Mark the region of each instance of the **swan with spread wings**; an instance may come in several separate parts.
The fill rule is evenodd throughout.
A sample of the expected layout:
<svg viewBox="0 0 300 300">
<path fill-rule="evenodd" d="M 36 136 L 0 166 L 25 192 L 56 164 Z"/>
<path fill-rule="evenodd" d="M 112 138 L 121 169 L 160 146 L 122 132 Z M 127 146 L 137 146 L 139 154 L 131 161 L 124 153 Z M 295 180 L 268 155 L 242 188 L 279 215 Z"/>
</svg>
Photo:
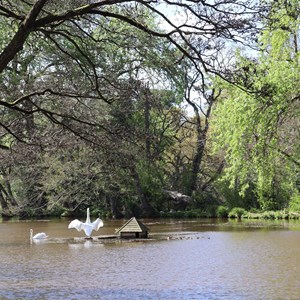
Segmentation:
<svg viewBox="0 0 300 300">
<path fill-rule="evenodd" d="M 88 207 L 87 210 L 87 215 L 86 222 L 82 222 L 77 219 L 73 220 L 68 226 L 68 229 L 72 229 L 73 228 L 79 231 L 83 230 L 88 238 L 89 237 L 90 237 L 92 233 L 93 230 L 98 231 L 100 227 L 103 227 L 103 221 L 99 218 L 98 218 L 93 222 L 90 221 L 90 212 Z"/>
</svg>

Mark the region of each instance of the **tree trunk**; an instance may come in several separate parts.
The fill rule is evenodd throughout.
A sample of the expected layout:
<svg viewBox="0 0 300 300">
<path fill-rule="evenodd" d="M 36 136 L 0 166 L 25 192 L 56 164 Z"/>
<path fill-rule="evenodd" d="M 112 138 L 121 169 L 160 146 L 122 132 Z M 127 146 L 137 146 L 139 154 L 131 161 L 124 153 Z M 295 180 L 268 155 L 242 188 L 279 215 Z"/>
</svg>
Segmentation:
<svg viewBox="0 0 300 300">
<path fill-rule="evenodd" d="M 187 189 L 187 195 L 191 196 L 192 194 L 197 188 L 198 175 L 200 170 L 200 167 L 202 160 L 204 150 L 206 135 L 204 132 L 202 134 L 198 134 L 197 139 L 196 153 L 195 154 L 193 158 L 191 172 L 190 178 L 189 185 Z"/>
<path fill-rule="evenodd" d="M 4 193 L 6 200 L 8 204 L 8 205 L 17 206 L 19 206 L 18 205 L 17 201 L 16 201 L 12 191 L 10 183 L 8 178 L 7 173 L 4 169 L 5 168 L 1 168 L 2 177 L 3 181 L 3 185 L 1 187 L 2 193 Z"/>
<path fill-rule="evenodd" d="M 220 175 L 224 167 L 225 163 L 225 162 L 226 161 L 222 160 L 216 172 L 213 176 L 209 177 L 211 178 L 201 186 L 201 191 L 205 191 Z"/>
<path fill-rule="evenodd" d="M 196 152 L 193 158 L 190 179 L 186 194 L 190 197 L 197 188 L 198 175 L 200 170 L 201 164 L 206 143 L 208 128 L 209 130 L 209 119 L 212 107 L 216 99 L 219 97 L 220 93 L 216 95 L 214 89 L 211 95 L 206 98 L 208 106 L 205 113 L 201 110 L 204 116 L 204 127 L 202 130 L 201 117 L 199 110 L 196 104 L 187 99 L 187 102 L 193 107 L 195 115 L 197 137 Z"/>
<path fill-rule="evenodd" d="M 119 188 L 111 185 L 110 188 L 110 190 L 107 196 L 107 197 L 109 201 L 110 210 L 112 214 L 112 218 L 117 219 L 118 219 L 125 216 L 121 213 L 121 212 L 118 206 L 119 202 Z"/>
<path fill-rule="evenodd" d="M 144 117 L 145 135 L 145 145 L 146 157 L 148 161 L 149 162 L 150 162 L 151 156 L 151 145 L 150 126 L 150 113 L 149 90 L 147 86 L 145 86 L 143 90 L 144 90 L 143 97 L 144 95 Z"/>
<path fill-rule="evenodd" d="M 30 139 L 32 138 L 34 131 L 35 125 L 34 118 L 34 114 L 28 114 L 27 116 L 26 114 L 25 121 L 26 131 L 29 138 Z M 33 109 L 33 104 L 29 101 L 25 101 L 23 102 L 24 108 L 28 111 L 32 111 Z"/>
<path fill-rule="evenodd" d="M 4 197 L 5 193 L 3 186 L 0 183 L 0 204 L 3 211 L 7 211 L 8 209 L 8 204 Z"/>
</svg>

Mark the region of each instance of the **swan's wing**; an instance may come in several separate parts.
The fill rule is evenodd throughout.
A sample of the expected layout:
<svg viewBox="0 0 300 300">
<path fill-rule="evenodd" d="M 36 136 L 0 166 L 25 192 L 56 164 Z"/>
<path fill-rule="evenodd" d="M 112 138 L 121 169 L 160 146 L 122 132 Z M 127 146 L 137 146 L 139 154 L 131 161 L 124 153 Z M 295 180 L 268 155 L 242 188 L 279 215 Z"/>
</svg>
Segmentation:
<svg viewBox="0 0 300 300">
<path fill-rule="evenodd" d="M 34 237 L 33 235 L 33 239 L 45 239 L 49 237 L 43 232 L 41 233 L 37 233 Z"/>
<path fill-rule="evenodd" d="M 68 230 L 69 229 L 73 228 L 79 230 L 77 231 L 81 231 L 83 229 L 82 225 L 83 227 L 83 223 L 77 219 L 73 220 L 68 226 Z"/>
<path fill-rule="evenodd" d="M 98 231 L 100 227 L 104 227 L 102 226 L 104 225 L 102 220 L 98 218 L 92 223 L 92 225 L 94 230 Z"/>
<path fill-rule="evenodd" d="M 102 220 L 98 218 L 92 223 L 84 223 L 80 221 L 77 219 L 73 220 L 68 226 L 69 230 L 70 228 L 74 228 L 78 230 L 79 231 L 84 230 L 84 231 L 87 236 L 91 236 L 93 230 L 97 230 L 96 231 L 101 227 L 103 227 L 103 222 Z"/>
</svg>

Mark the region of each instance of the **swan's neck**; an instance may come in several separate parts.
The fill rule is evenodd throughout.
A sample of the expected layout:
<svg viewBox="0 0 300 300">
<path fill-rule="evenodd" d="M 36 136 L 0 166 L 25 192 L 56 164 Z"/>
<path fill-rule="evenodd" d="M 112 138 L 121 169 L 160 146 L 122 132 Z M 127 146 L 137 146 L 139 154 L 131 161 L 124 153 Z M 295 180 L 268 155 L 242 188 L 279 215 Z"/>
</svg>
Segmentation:
<svg viewBox="0 0 300 300">
<path fill-rule="evenodd" d="M 30 233 L 30 238 L 32 241 L 33 237 L 33 230 L 31 228 Z"/>
<path fill-rule="evenodd" d="M 88 207 L 87 210 L 87 214 L 86 223 L 91 223 L 90 218 L 90 212 Z"/>
</svg>

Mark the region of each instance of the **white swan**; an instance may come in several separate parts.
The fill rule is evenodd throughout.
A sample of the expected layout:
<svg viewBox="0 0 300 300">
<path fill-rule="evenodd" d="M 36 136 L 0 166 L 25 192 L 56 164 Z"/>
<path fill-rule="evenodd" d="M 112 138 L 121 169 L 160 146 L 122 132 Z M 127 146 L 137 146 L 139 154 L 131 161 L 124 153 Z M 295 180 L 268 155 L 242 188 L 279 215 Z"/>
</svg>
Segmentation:
<svg viewBox="0 0 300 300">
<path fill-rule="evenodd" d="M 68 229 L 74 228 L 78 230 L 79 231 L 84 230 L 86 236 L 90 237 L 92 233 L 93 230 L 98 231 L 100 227 L 103 227 L 103 222 L 102 220 L 98 218 L 92 223 L 90 220 L 90 215 L 89 208 L 87 208 L 87 216 L 85 224 L 77 219 L 73 220 L 68 226 Z"/>
<path fill-rule="evenodd" d="M 44 232 L 40 233 L 38 233 L 33 236 L 33 229 L 30 229 L 30 240 L 36 239 L 40 239 L 39 240 L 48 238 L 48 237 Z"/>
</svg>

